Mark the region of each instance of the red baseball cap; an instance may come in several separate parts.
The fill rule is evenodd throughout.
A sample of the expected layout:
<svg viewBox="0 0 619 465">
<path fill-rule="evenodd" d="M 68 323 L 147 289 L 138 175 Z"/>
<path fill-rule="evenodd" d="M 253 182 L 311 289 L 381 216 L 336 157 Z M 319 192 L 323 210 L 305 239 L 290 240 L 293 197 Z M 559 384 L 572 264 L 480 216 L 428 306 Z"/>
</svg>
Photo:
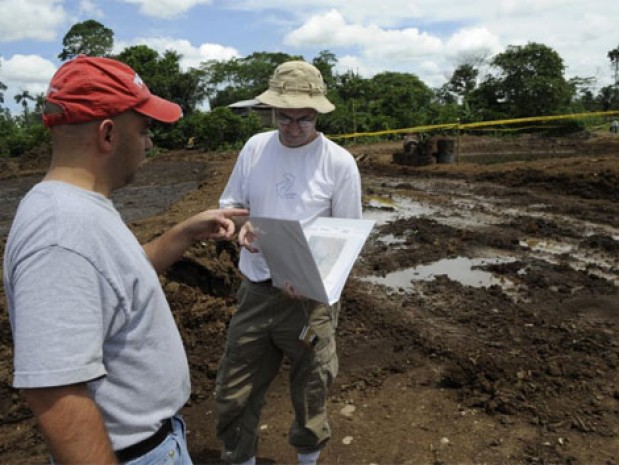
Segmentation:
<svg viewBox="0 0 619 465">
<path fill-rule="evenodd" d="M 116 116 L 129 110 L 133 110 L 158 121 L 172 123 L 178 120 L 183 114 L 179 105 L 151 94 L 146 85 L 135 71 L 127 65 L 114 59 L 80 55 L 74 59 L 62 65 L 52 78 L 47 91 L 46 101 L 60 106 L 64 112 L 43 115 L 43 120 L 46 127 L 84 122 Z"/>
</svg>

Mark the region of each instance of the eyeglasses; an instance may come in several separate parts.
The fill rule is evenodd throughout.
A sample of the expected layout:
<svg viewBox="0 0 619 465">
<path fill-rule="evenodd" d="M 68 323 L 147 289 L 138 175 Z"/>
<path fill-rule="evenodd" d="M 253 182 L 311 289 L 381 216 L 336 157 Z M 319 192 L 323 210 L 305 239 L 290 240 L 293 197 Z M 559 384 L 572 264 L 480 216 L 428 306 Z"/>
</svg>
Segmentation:
<svg viewBox="0 0 619 465">
<path fill-rule="evenodd" d="M 305 116 L 297 119 L 282 115 L 277 114 L 277 119 L 278 123 L 284 126 L 288 126 L 294 122 L 296 122 L 300 127 L 305 129 L 311 127 L 316 121 L 316 116 Z"/>
</svg>

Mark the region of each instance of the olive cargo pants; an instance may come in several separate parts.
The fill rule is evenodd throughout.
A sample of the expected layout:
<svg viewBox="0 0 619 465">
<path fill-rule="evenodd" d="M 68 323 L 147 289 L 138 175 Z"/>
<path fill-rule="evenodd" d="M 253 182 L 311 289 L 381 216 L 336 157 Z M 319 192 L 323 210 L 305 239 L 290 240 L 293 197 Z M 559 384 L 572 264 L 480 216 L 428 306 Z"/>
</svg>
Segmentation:
<svg viewBox="0 0 619 465">
<path fill-rule="evenodd" d="M 284 355 L 291 361 L 289 378 L 291 398 L 295 416 L 289 432 L 289 443 L 302 453 L 308 453 L 322 448 L 331 435 L 326 412 L 326 398 L 328 389 L 337 373 L 338 365 L 335 342 L 335 330 L 339 305 L 329 306 L 305 299 L 291 299 L 283 292 L 267 284 L 253 283 L 244 279 L 237 294 L 238 308 L 229 325 L 225 350 L 220 362 L 216 381 L 217 435 L 224 443 L 222 458 L 228 462 L 240 463 L 256 455 L 260 415 L 268 387 L 278 372 Z M 317 337 L 313 348 L 306 346 L 298 338 L 306 324 L 313 329 Z"/>
</svg>

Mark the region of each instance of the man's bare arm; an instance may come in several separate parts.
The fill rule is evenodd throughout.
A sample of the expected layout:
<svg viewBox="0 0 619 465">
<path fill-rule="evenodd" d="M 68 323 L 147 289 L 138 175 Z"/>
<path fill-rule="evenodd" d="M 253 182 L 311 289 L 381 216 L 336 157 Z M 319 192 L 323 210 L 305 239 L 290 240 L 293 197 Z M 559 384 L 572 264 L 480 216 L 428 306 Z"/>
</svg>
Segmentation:
<svg viewBox="0 0 619 465">
<path fill-rule="evenodd" d="M 146 244 L 143 247 L 156 271 L 161 273 L 181 257 L 186 250 L 197 241 L 204 240 L 228 240 L 232 238 L 235 232 L 235 217 L 246 217 L 248 210 L 232 208 L 229 209 L 207 210 L 195 215 L 171 228 L 162 235 Z"/>
<path fill-rule="evenodd" d="M 37 419 L 43 435 L 56 464 L 90 464 L 94 465 L 105 464 L 118 464 L 99 409 L 89 394 L 85 383 L 60 387 L 29 389 L 23 391 L 26 401 Z"/>
</svg>

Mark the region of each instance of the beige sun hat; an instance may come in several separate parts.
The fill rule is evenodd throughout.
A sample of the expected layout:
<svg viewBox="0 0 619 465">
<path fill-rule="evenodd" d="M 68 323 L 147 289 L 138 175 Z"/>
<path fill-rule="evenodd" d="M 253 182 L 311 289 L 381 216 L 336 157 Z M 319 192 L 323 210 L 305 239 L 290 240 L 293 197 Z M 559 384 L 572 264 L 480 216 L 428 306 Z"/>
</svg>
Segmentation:
<svg viewBox="0 0 619 465">
<path fill-rule="evenodd" d="M 278 66 L 269 82 L 270 88 L 255 98 L 261 102 L 277 108 L 290 109 L 312 108 L 321 113 L 327 113 L 332 111 L 336 108 L 326 97 L 327 88 L 320 72 L 315 66 L 303 61 L 289 61 Z"/>
</svg>

